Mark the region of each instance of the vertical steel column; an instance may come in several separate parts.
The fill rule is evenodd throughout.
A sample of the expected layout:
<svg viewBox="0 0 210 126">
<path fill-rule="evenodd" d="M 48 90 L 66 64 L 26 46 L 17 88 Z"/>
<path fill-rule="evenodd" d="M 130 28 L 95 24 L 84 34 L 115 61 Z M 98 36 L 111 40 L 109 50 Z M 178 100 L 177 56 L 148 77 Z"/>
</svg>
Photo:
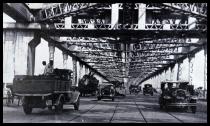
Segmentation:
<svg viewBox="0 0 210 126">
<path fill-rule="evenodd" d="M 85 74 L 88 74 L 88 69 L 85 65 Z"/>
<path fill-rule="evenodd" d="M 177 73 L 177 81 L 181 80 L 182 70 L 182 62 L 184 61 L 178 63 L 178 67 L 177 70 L 178 68 Z"/>
<path fill-rule="evenodd" d="M 73 85 L 75 85 L 76 87 L 77 83 L 77 60 L 74 58 L 72 58 L 73 64 L 73 83 L 72 81 Z"/>
<path fill-rule="evenodd" d="M 49 61 L 52 60 L 54 61 L 54 57 L 55 47 L 53 44 L 49 43 L 48 42 L 49 50 Z M 54 65 L 53 66 L 54 68 Z"/>
<path fill-rule="evenodd" d="M 4 31 L 5 38 L 3 44 L 4 51 L 3 54 L 3 82 L 6 83 L 12 83 L 15 72 L 15 49 L 16 35 L 14 31 Z"/>
<path fill-rule="evenodd" d="M 145 29 L 146 19 L 146 4 L 140 3 L 138 5 L 138 29 L 140 30 L 144 30 Z"/>
<path fill-rule="evenodd" d="M 170 67 L 170 80 L 173 81 L 174 69 L 173 67 Z"/>
<path fill-rule="evenodd" d="M 204 46 L 204 98 L 207 99 L 207 46 Z"/>
<path fill-rule="evenodd" d="M 196 18 L 192 17 L 189 17 L 188 20 L 188 26 L 189 24 L 188 29 L 194 29 L 196 26 Z"/>
<path fill-rule="evenodd" d="M 117 29 L 118 22 L 119 18 L 119 3 L 115 3 L 117 4 L 112 4 L 111 15 L 111 29 Z"/>
<path fill-rule="evenodd" d="M 190 85 L 192 85 L 192 80 L 193 76 L 192 78 L 193 71 L 193 68 L 194 56 L 190 55 L 189 54 L 188 59 L 189 63 L 188 61 L 189 64 L 188 71 L 189 69 L 188 74 L 188 80 Z"/>
<path fill-rule="evenodd" d="M 71 29 L 72 21 L 72 16 L 68 16 L 70 17 L 66 17 L 65 20 L 65 28 L 67 29 Z"/>
<path fill-rule="evenodd" d="M 81 63 L 79 63 L 79 79 L 83 78 L 82 77 L 82 69 L 83 67 Z"/>
<path fill-rule="evenodd" d="M 122 69 L 124 78 L 123 76 L 123 79 L 124 83 L 126 90 L 129 90 L 128 89 L 128 84 L 127 86 L 128 80 L 128 78 L 126 76 L 127 71 L 126 70 L 126 60 L 127 62 L 126 55 L 126 44 L 121 44 L 121 49 L 123 52 L 122 51 L 122 56 L 123 68 Z M 126 92 L 127 92 L 128 91 L 126 91 Z"/>
<path fill-rule="evenodd" d="M 67 69 L 67 64 L 68 56 L 64 51 L 63 54 L 63 68 L 66 69 Z"/>
</svg>

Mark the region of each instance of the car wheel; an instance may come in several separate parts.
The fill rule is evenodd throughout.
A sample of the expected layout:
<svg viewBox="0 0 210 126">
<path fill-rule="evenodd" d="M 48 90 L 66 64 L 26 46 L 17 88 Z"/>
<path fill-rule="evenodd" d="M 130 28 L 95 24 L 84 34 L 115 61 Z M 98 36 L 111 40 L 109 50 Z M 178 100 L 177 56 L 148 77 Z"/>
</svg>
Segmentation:
<svg viewBox="0 0 210 126">
<path fill-rule="evenodd" d="M 153 96 L 153 93 L 151 93 L 151 96 Z"/>
<path fill-rule="evenodd" d="M 197 107 L 195 106 L 191 106 L 192 113 L 196 113 Z"/>
<path fill-rule="evenodd" d="M 98 100 L 101 100 L 101 97 L 97 97 Z"/>
<path fill-rule="evenodd" d="M 114 98 L 112 98 L 112 101 L 114 101 Z"/>
<path fill-rule="evenodd" d="M 162 110 L 163 109 L 163 105 L 161 103 L 160 105 L 160 109 Z"/>
<path fill-rule="evenodd" d="M 74 105 L 74 109 L 77 110 L 79 110 L 80 98 L 80 96 L 77 101 Z"/>
<path fill-rule="evenodd" d="M 63 103 L 62 99 L 56 107 L 55 105 L 55 110 L 57 113 L 61 113 L 63 109 Z"/>
<path fill-rule="evenodd" d="M 52 106 L 48 106 L 48 110 L 51 111 L 52 111 Z"/>
<path fill-rule="evenodd" d="M 23 108 L 25 114 L 27 114 L 27 115 L 32 113 L 32 107 L 28 106 L 29 105 L 24 105 Z"/>
</svg>

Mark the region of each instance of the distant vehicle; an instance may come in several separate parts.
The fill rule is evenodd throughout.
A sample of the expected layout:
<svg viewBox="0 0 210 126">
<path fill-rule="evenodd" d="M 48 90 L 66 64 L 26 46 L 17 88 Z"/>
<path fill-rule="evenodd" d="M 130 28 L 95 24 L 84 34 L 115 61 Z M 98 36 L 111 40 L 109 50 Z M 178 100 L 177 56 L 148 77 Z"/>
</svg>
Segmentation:
<svg viewBox="0 0 210 126">
<path fill-rule="evenodd" d="M 81 94 L 81 96 L 85 96 L 89 94 L 90 95 L 95 96 L 96 94 L 97 89 L 99 82 L 99 80 L 98 80 L 93 76 L 94 74 L 90 72 L 90 73 L 83 76 L 80 80 L 78 86 L 79 90 Z"/>
<path fill-rule="evenodd" d="M 141 91 L 141 87 L 140 89 L 138 85 L 130 85 L 129 90 L 130 94 L 137 94 Z"/>
<path fill-rule="evenodd" d="M 33 108 L 43 108 L 48 107 L 49 111 L 50 109 L 51 111 L 54 106 L 56 112 L 62 112 L 64 103 L 65 104 L 70 104 L 74 105 L 74 109 L 78 111 L 79 107 L 80 98 L 79 96 L 80 94 L 77 88 L 78 87 L 73 86 L 72 83 L 72 78 L 71 76 L 72 72 L 71 70 L 61 69 L 54 69 L 54 71 L 52 74 L 48 75 L 31 76 L 27 75 L 17 75 L 14 77 L 13 84 L 13 90 L 15 95 L 24 97 L 23 98 L 23 102 L 22 104 L 24 113 L 27 114 L 31 114 Z"/>
<path fill-rule="evenodd" d="M 160 107 L 161 109 L 163 108 L 168 109 L 170 107 L 181 108 L 185 110 L 188 110 L 190 107 L 193 113 L 196 113 L 196 106 L 197 98 L 194 94 L 194 89 L 193 85 L 189 85 L 189 82 L 181 81 L 165 81 L 167 82 L 162 82 L 161 85 L 162 94 L 160 95 L 159 100 Z"/>
<path fill-rule="evenodd" d="M 145 84 L 143 90 L 143 95 L 150 94 L 152 97 L 153 95 L 153 88 L 151 84 Z"/>
<path fill-rule="evenodd" d="M 100 100 L 106 98 L 108 98 L 112 100 L 113 102 L 114 100 L 115 94 L 115 90 L 113 84 L 106 83 L 104 84 L 100 84 L 98 87 L 97 95 L 97 99 Z"/>
<path fill-rule="evenodd" d="M 126 95 L 125 96 L 126 92 L 125 94 L 126 90 L 125 87 L 116 87 L 115 90 L 115 96 L 120 96 L 125 97 Z"/>
</svg>

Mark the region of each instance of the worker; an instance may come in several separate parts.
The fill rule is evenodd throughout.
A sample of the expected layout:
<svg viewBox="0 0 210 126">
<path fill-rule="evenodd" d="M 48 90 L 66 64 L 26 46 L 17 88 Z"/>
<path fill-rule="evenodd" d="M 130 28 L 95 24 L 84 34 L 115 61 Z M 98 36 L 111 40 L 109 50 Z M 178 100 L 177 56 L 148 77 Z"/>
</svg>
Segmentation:
<svg viewBox="0 0 210 126">
<path fill-rule="evenodd" d="M 44 75 L 48 75 L 53 73 L 53 60 L 50 60 L 50 63 L 47 64 L 44 71 Z"/>
<path fill-rule="evenodd" d="M 41 73 L 45 74 L 43 73 L 45 73 L 46 61 L 42 61 L 43 68 L 41 69 Z"/>
</svg>

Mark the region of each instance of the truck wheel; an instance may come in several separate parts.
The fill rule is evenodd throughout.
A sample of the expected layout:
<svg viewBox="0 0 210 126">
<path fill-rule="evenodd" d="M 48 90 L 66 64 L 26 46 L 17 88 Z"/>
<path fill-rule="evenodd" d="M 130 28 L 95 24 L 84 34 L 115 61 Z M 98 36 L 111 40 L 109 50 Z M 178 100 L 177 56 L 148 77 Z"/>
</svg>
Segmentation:
<svg viewBox="0 0 210 126">
<path fill-rule="evenodd" d="M 32 107 L 30 107 L 30 99 L 28 97 L 24 97 L 23 100 L 23 105 L 22 103 L 23 109 L 25 114 L 31 114 L 32 112 Z"/>
<path fill-rule="evenodd" d="M 32 107 L 31 107 L 27 105 L 23 105 L 23 109 L 25 114 L 27 114 L 27 115 L 32 113 Z"/>
<path fill-rule="evenodd" d="M 160 105 L 160 109 L 162 110 L 163 109 L 163 105 L 161 103 Z"/>
<path fill-rule="evenodd" d="M 197 107 L 195 106 L 191 106 L 192 113 L 196 113 Z"/>
<path fill-rule="evenodd" d="M 75 110 L 79 110 L 80 98 L 80 96 L 75 104 L 74 102 L 74 108 Z"/>
<path fill-rule="evenodd" d="M 101 97 L 97 97 L 98 100 L 101 100 Z"/>
<path fill-rule="evenodd" d="M 52 106 L 48 106 L 48 110 L 51 111 L 52 111 Z"/>
<path fill-rule="evenodd" d="M 112 101 L 114 101 L 114 98 L 112 98 Z"/>
<path fill-rule="evenodd" d="M 57 113 L 61 113 L 63 109 L 63 103 L 62 99 L 56 107 L 55 105 L 55 110 Z"/>
</svg>

